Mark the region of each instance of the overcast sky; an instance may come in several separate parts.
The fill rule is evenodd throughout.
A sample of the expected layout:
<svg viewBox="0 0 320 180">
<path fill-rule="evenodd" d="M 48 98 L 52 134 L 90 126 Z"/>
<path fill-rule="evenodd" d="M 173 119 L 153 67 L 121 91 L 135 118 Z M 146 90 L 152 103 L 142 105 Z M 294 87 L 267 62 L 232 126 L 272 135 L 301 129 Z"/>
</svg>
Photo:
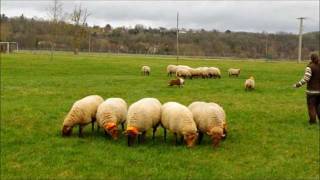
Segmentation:
<svg viewBox="0 0 320 180">
<path fill-rule="evenodd" d="M 134 27 L 135 24 L 142 24 L 146 26 L 174 28 L 176 25 L 176 12 L 179 11 L 180 15 L 180 27 L 186 28 L 199 29 L 203 28 L 209 30 L 216 29 L 222 31 L 229 29 L 233 31 L 243 31 L 260 32 L 264 31 L 271 32 L 285 32 L 298 33 L 298 22 L 297 17 L 309 17 L 304 23 L 304 32 L 319 31 L 319 0 L 311 1 L 301 0 L 303 1 L 262 1 L 257 0 L 255 1 L 160 1 L 66 1 L 61 1 L 65 12 L 70 13 L 76 4 L 80 4 L 88 9 L 91 15 L 88 19 L 88 24 L 104 26 L 110 23 L 113 27 L 122 26 L 130 26 Z M 47 8 L 53 2 L 49 0 L 41 1 L 34 1 L 1 0 L 1 12 L 10 17 L 23 14 L 27 17 L 35 17 L 47 18 Z"/>
</svg>

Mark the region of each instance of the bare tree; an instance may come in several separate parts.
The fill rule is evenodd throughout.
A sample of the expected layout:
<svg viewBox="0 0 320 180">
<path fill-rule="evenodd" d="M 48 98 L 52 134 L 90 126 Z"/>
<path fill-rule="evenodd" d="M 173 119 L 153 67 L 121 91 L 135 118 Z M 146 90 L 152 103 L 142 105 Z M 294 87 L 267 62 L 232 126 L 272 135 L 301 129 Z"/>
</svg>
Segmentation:
<svg viewBox="0 0 320 180">
<path fill-rule="evenodd" d="M 80 4 L 79 6 L 75 6 L 75 7 L 70 17 L 71 17 L 71 20 L 74 25 L 74 31 L 73 44 L 74 54 L 78 54 L 80 47 L 81 40 L 85 38 L 87 29 L 87 19 L 90 15 L 87 10 L 86 8 L 82 8 Z"/>
<path fill-rule="evenodd" d="M 63 5 L 59 0 L 53 0 L 53 2 L 47 9 L 47 14 L 50 20 L 51 24 L 51 35 L 50 39 L 51 49 L 51 59 L 53 55 L 53 52 L 57 43 L 57 37 L 59 33 L 61 22 L 64 20 Z"/>
</svg>

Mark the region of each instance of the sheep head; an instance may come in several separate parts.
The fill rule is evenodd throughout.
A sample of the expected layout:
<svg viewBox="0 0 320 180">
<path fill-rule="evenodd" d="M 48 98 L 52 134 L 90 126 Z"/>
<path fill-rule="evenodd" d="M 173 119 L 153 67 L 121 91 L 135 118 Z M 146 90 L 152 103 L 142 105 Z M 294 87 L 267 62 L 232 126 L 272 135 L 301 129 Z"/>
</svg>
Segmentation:
<svg viewBox="0 0 320 180">
<path fill-rule="evenodd" d="M 72 127 L 70 126 L 64 125 L 62 129 L 62 136 L 70 136 L 72 132 Z"/>
<path fill-rule="evenodd" d="M 184 137 L 184 141 L 186 142 L 187 146 L 188 147 L 192 147 L 194 146 L 196 141 L 198 137 L 198 134 L 196 133 L 187 133 L 189 134 L 185 134 Z"/>
<path fill-rule="evenodd" d="M 223 135 L 223 129 L 219 127 L 214 127 L 207 133 L 210 137 L 211 135 L 212 142 L 214 147 L 217 147 L 218 146 L 220 142 L 223 137 L 224 133 Z"/>
<path fill-rule="evenodd" d="M 111 123 L 107 123 L 104 128 L 105 128 L 106 132 L 110 135 L 111 135 L 111 137 L 115 140 L 117 140 L 119 135 L 118 135 L 119 133 L 117 127 L 115 123 L 109 122 Z"/>
<path fill-rule="evenodd" d="M 133 145 L 136 138 L 139 134 L 141 134 L 136 127 L 127 127 L 127 130 L 125 132 L 126 136 L 127 134 L 128 146 L 132 146 Z"/>
</svg>

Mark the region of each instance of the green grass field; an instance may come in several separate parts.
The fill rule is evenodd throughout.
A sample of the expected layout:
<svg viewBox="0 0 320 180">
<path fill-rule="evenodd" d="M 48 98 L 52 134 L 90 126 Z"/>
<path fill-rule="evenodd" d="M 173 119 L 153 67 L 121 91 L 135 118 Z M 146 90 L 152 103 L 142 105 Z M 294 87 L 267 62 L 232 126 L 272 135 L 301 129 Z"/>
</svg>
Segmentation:
<svg viewBox="0 0 320 180">
<path fill-rule="evenodd" d="M 291 86 L 302 77 L 306 64 L 298 64 L 291 62 L 278 62 L 182 59 L 179 63 L 195 67 L 202 66 L 218 66 L 222 72 L 222 79 L 201 79 L 187 80 L 184 88 L 168 87 L 167 84 L 170 78 L 166 76 L 166 65 L 176 63 L 175 58 L 101 54 L 82 54 L 77 56 L 67 53 L 57 53 L 51 61 L 49 55 L 41 54 L 22 53 L 7 55 L 1 54 L 1 179 L 19 179 L 23 178 L 84 179 L 92 178 L 111 179 L 225 179 L 229 178 L 242 179 L 319 179 L 319 125 L 309 126 L 305 98 L 304 88 L 295 89 Z M 76 127 L 71 138 L 61 138 L 61 126 L 65 115 L 76 100 L 91 94 L 98 94 L 105 98 L 114 97 L 121 97 L 130 104 L 144 97 L 156 97 L 162 102 L 176 101 L 188 106 L 192 101 L 212 101 L 221 105 L 227 113 L 229 136 L 218 148 L 213 149 L 207 136 L 201 145 L 189 149 L 184 146 L 175 146 L 173 135 L 169 134 L 168 142 L 164 142 L 162 136 L 163 131 L 159 127 L 155 143 L 151 139 L 151 132 L 147 132 L 147 142 L 130 148 L 126 146 L 126 140 L 123 135 L 117 142 L 106 138 L 102 131 L 91 133 L 91 125 L 84 128 L 84 138 L 78 138 Z M 255 76 L 257 89 L 252 92 L 244 92 L 243 82 L 251 75 Z M 227 78 L 227 69 L 231 67 L 240 67 L 242 71 L 239 78 Z M 139 74 L 141 65 L 151 65 L 151 76 L 145 78 Z"/>
</svg>

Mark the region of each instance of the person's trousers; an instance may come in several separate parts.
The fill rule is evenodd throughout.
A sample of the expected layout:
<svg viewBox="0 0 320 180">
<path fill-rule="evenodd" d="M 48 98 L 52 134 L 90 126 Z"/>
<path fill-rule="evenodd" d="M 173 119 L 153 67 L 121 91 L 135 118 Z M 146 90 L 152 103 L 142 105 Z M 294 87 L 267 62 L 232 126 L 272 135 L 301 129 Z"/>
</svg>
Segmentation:
<svg viewBox="0 0 320 180">
<path fill-rule="evenodd" d="M 309 117 L 309 123 L 316 123 L 317 116 L 319 120 L 320 117 L 320 94 L 317 94 L 313 95 L 315 94 L 310 95 L 312 94 L 307 94 L 307 102 Z"/>
</svg>

